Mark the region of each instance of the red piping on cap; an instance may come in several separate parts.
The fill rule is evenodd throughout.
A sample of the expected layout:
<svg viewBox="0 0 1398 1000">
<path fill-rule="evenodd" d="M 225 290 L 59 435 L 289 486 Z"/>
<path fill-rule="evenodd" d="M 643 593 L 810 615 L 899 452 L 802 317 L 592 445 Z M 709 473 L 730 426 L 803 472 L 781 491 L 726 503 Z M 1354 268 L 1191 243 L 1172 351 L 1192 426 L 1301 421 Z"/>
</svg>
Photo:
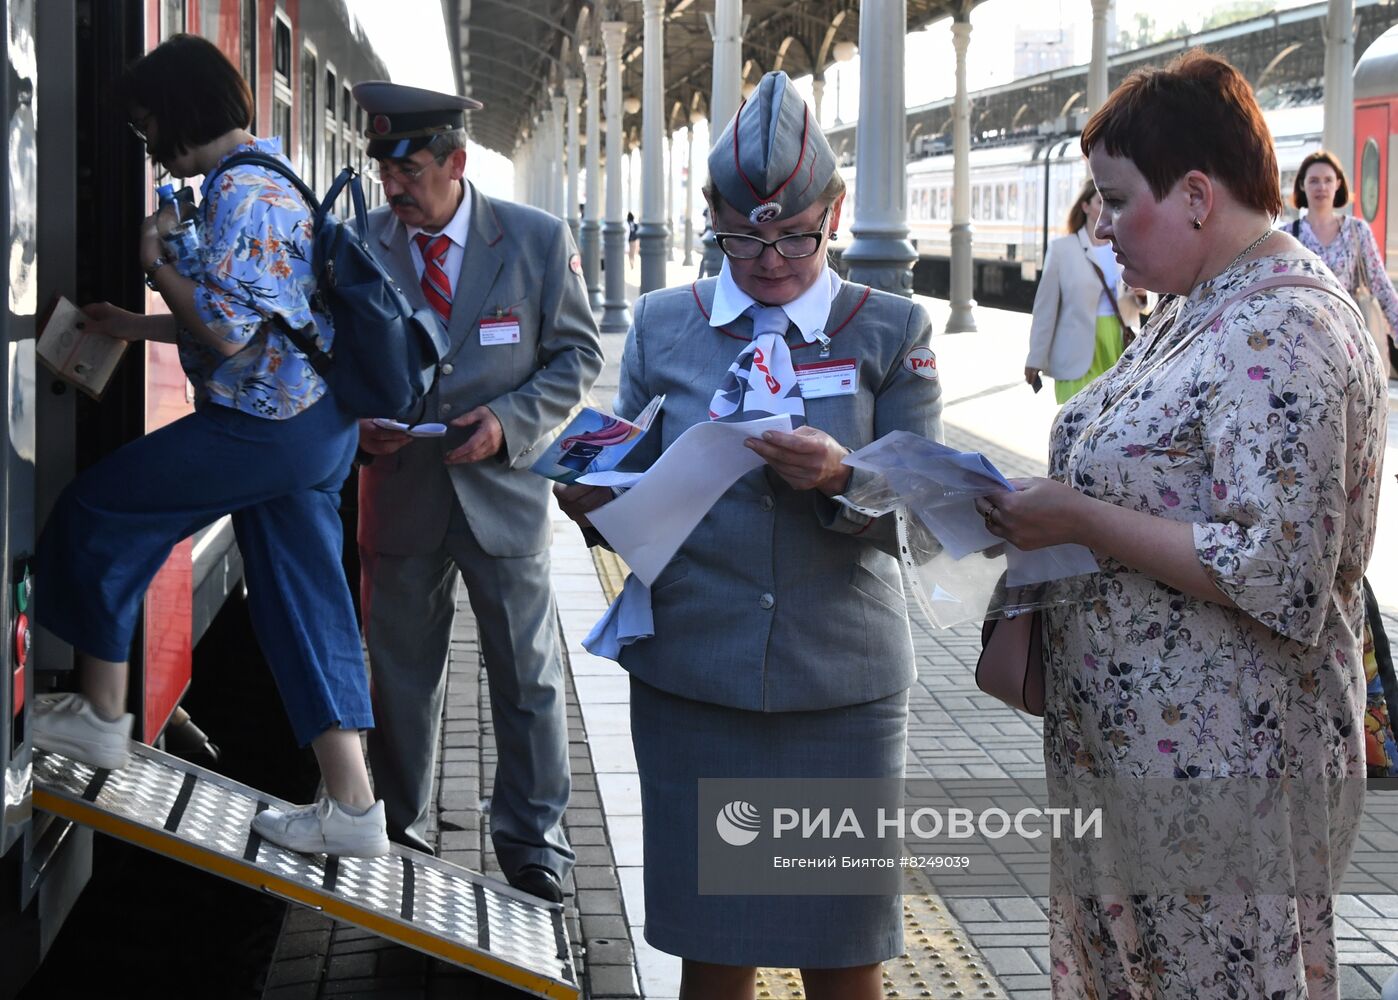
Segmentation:
<svg viewBox="0 0 1398 1000">
<path fill-rule="evenodd" d="M 799 171 L 807 150 L 809 126 L 809 109 L 803 102 L 803 128 L 801 154 L 792 172 L 778 187 L 765 196 L 757 191 L 741 167 L 739 149 L 739 125 L 742 112 L 747 102 L 746 98 L 740 105 L 734 121 L 734 151 L 735 169 L 756 200 L 760 203 L 772 200 L 786 187 Z"/>
</svg>

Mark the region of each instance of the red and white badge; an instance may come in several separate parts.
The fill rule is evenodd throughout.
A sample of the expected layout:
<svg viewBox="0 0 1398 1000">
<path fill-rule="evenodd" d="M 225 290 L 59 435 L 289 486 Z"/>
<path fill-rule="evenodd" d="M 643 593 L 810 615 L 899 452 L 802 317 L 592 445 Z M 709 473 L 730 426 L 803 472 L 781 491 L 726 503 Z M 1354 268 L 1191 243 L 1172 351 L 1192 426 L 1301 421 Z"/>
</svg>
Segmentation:
<svg viewBox="0 0 1398 1000">
<path fill-rule="evenodd" d="M 854 394 L 857 390 L 856 374 L 857 368 L 855 359 L 829 359 L 802 365 L 795 365 L 794 368 L 803 399 L 811 399 Z"/>
<path fill-rule="evenodd" d="M 520 327 L 518 318 L 512 315 L 501 316 L 483 319 L 480 324 L 480 345 L 485 346 L 492 346 L 519 343 L 520 339 Z"/>
<path fill-rule="evenodd" d="M 921 378 L 929 380 L 937 380 L 939 376 L 935 355 L 929 348 L 919 347 L 909 351 L 904 362 L 904 367 L 913 374 Z"/>
<path fill-rule="evenodd" d="M 574 252 L 569 259 L 569 268 L 575 275 L 583 276 L 583 268 L 580 255 Z"/>
</svg>

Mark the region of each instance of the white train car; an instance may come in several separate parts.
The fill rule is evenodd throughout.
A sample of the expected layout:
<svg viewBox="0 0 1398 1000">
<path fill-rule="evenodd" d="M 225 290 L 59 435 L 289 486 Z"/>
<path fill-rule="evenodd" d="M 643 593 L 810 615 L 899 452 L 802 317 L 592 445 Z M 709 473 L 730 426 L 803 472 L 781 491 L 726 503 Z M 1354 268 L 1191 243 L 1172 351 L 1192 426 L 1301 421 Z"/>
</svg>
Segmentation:
<svg viewBox="0 0 1398 1000">
<path fill-rule="evenodd" d="M 972 243 L 975 297 L 982 302 L 1028 309 L 1048 242 L 1065 232 L 1063 225 L 1072 201 L 1087 173 L 1076 132 L 1022 140 L 982 143 L 970 152 Z M 944 144 L 930 145 L 923 139 L 917 149 L 931 149 L 931 154 L 910 159 L 907 165 L 907 216 L 909 236 L 919 254 L 913 277 L 917 292 L 945 297 L 949 290 L 953 157 Z M 1283 195 L 1287 202 L 1287 218 L 1295 215 L 1288 199 L 1301 158 L 1320 145 L 1323 109 L 1319 104 L 1267 111 L 1266 116 L 1276 144 Z M 855 167 L 841 168 L 849 190 L 841 228 L 848 232 L 856 225 L 853 192 L 858 180 Z"/>
</svg>

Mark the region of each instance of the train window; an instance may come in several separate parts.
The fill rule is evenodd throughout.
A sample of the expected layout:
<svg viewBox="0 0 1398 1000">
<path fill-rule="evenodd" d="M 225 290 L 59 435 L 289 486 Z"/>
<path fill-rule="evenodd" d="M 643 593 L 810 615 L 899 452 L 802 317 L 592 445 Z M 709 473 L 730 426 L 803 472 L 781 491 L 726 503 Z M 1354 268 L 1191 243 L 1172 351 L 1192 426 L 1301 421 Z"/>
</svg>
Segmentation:
<svg viewBox="0 0 1398 1000">
<path fill-rule="evenodd" d="M 1360 208 L 1366 220 L 1372 222 L 1379 212 L 1380 154 L 1376 140 L 1371 136 L 1365 142 L 1360 161 Z"/>
<path fill-rule="evenodd" d="M 972 219 L 977 220 L 984 218 L 983 207 L 983 197 L 984 191 L 983 186 L 978 185 L 973 188 L 972 205 Z"/>
<path fill-rule="evenodd" d="M 278 98 L 273 99 L 272 116 L 273 134 L 280 139 L 282 152 L 289 156 L 292 148 L 291 144 L 292 132 L 291 126 L 292 110 L 290 103 Z"/>
<path fill-rule="evenodd" d="M 276 19 L 274 41 L 274 71 L 281 80 L 289 85 L 291 80 L 291 64 L 292 60 L 291 37 L 291 25 L 279 15 Z"/>
<path fill-rule="evenodd" d="M 351 119 L 351 111 L 353 104 L 350 86 L 347 85 L 342 88 L 341 101 L 341 121 L 347 125 Z"/>
<path fill-rule="evenodd" d="M 319 76 L 316 52 L 307 45 L 302 51 L 301 84 L 300 172 L 314 188 L 317 181 L 317 140 L 316 113 L 318 108 L 317 87 Z"/>
<path fill-rule="evenodd" d="M 1012 221 L 1018 221 L 1020 217 L 1019 186 L 1019 182 L 1010 182 L 1007 188 L 1007 218 Z"/>
<path fill-rule="evenodd" d="M 994 216 L 995 220 L 1004 220 L 1006 217 L 1006 194 L 1005 185 L 1003 183 L 995 185 L 995 193 Z"/>
<path fill-rule="evenodd" d="M 336 114 L 336 105 L 338 90 L 336 73 L 333 67 L 327 65 L 325 73 L 325 92 L 326 96 L 325 107 L 326 116 L 330 119 L 334 119 Z"/>
<path fill-rule="evenodd" d="M 240 68 L 253 96 L 254 116 L 253 129 L 256 133 L 257 83 L 257 68 L 258 16 L 257 12 L 258 0 L 242 0 L 240 48 Z"/>
<path fill-rule="evenodd" d="M 163 0 L 160 9 L 160 29 L 162 38 L 169 38 L 171 35 L 185 31 L 186 26 L 185 7 L 184 0 Z"/>
</svg>

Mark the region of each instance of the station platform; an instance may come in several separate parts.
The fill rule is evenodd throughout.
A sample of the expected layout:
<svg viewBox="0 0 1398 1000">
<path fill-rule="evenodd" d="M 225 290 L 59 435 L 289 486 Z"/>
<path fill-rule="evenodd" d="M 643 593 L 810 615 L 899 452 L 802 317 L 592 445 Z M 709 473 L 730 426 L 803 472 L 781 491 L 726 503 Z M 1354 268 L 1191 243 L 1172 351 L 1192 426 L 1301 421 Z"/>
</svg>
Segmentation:
<svg viewBox="0 0 1398 1000">
<path fill-rule="evenodd" d="M 586 654 L 580 643 L 622 581 L 617 561 L 588 552 L 573 524 L 556 513 L 552 554 L 560 627 L 568 657 L 568 703 L 574 794 L 565 822 L 579 861 L 567 885 L 566 920 L 584 997 L 675 1000 L 679 992 L 679 960 L 649 947 L 645 940 L 639 789 L 630 739 L 627 676 L 616 664 Z M 908 956 L 887 966 L 886 995 L 947 1000 L 1049 1000 L 1047 902 L 1027 892 L 1017 897 L 940 899 L 929 892 L 905 896 Z M 991 779 L 1042 775 L 1041 724 L 982 695 L 972 681 L 980 627 L 935 630 L 914 610 L 912 624 L 919 671 L 910 702 L 908 774 L 932 778 Z M 1056 408 L 1050 391 L 1034 395 L 1021 380 L 1029 320 L 1025 314 L 977 309 L 978 333 L 938 336 L 934 342 L 944 387 L 944 419 L 948 444 L 985 453 L 1007 476 L 1042 475 L 1047 431 Z M 290 907 L 267 981 L 264 1000 L 318 1000 L 322 998 L 513 997 L 519 994 L 302 908 Z M 463 593 L 452 643 L 434 838 L 443 859 L 498 876 L 486 827 L 494 748 L 474 622 Z M 1347 1000 L 1377 1000 L 1381 986 L 1398 967 L 1398 791 L 1370 793 L 1357 859 L 1335 921 L 1343 965 L 1341 995 Z M 624 334 L 603 335 L 607 365 L 593 393 L 594 402 L 608 408 L 615 390 Z M 792 970 L 764 970 L 759 997 L 802 997 Z M 1388 489 L 1377 551 L 1398 551 L 1398 490 Z M 1372 576 L 1393 635 L 1398 638 L 1398 577 Z M 1398 413 L 1391 413 L 1387 469 L 1398 470 Z M 947 303 L 923 298 L 939 331 L 945 327 Z M 692 281 L 693 270 L 672 265 L 671 283 Z"/>
</svg>

